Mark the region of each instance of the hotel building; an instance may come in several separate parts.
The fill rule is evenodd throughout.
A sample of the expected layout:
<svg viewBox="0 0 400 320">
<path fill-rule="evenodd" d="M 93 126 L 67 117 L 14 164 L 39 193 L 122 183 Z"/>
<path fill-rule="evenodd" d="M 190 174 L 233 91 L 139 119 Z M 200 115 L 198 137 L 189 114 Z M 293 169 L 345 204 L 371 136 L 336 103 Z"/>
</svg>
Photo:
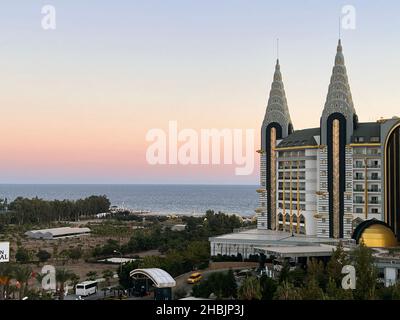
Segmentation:
<svg viewBox="0 0 400 320">
<path fill-rule="evenodd" d="M 261 132 L 260 167 L 259 205 L 256 210 L 257 218 L 257 229 L 210 239 L 212 255 L 238 252 L 247 256 L 263 246 L 287 243 L 287 235 L 292 236 L 291 242 L 318 243 L 333 243 L 339 239 L 346 240 L 353 239 L 358 242 L 361 238 L 368 239 L 370 244 L 380 247 L 395 245 L 400 236 L 400 119 L 396 117 L 389 119 L 381 119 L 375 122 L 360 122 L 353 101 L 347 74 L 341 41 L 339 40 L 326 100 L 320 119 L 320 127 L 296 130 L 291 118 L 285 92 L 279 61 L 277 61 Z"/>
</svg>

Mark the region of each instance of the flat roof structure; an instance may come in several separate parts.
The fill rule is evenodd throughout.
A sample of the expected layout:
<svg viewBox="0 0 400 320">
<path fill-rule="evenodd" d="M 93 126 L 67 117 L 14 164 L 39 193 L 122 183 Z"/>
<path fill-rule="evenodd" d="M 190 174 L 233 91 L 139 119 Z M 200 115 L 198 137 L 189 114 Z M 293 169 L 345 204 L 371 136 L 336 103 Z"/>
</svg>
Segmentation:
<svg viewBox="0 0 400 320">
<path fill-rule="evenodd" d="M 250 229 L 240 232 L 227 234 L 215 237 L 208 238 L 210 242 L 215 242 L 231 244 L 238 244 L 243 243 L 257 246 L 274 245 L 301 245 L 320 244 L 324 244 L 337 245 L 341 239 L 323 238 L 314 236 L 310 236 L 298 234 L 292 234 L 287 232 L 271 230 L 257 229 Z"/>
<path fill-rule="evenodd" d="M 336 246 L 326 245 L 314 245 L 310 246 L 277 246 L 254 248 L 257 250 L 267 255 L 273 255 L 277 257 L 283 258 L 292 257 L 290 258 L 309 257 L 324 257 L 331 256 L 336 249 Z"/>
<path fill-rule="evenodd" d="M 351 247 L 355 244 L 355 240 L 349 239 L 338 239 L 287 233 L 289 232 L 261 229 L 248 229 L 237 232 L 209 238 L 210 244 L 211 256 L 225 255 L 229 256 L 241 254 L 245 259 L 252 255 L 263 253 L 267 255 L 272 255 L 278 257 L 290 257 L 294 258 L 303 257 L 326 257 L 331 256 L 336 247 L 341 240 L 345 247 Z"/>
<path fill-rule="evenodd" d="M 36 239 L 44 239 L 49 240 L 68 237 L 80 236 L 86 234 L 88 234 L 92 231 L 88 228 L 61 227 L 59 228 L 44 229 L 38 230 L 33 230 L 25 232 L 25 235 L 31 238 Z"/>
</svg>

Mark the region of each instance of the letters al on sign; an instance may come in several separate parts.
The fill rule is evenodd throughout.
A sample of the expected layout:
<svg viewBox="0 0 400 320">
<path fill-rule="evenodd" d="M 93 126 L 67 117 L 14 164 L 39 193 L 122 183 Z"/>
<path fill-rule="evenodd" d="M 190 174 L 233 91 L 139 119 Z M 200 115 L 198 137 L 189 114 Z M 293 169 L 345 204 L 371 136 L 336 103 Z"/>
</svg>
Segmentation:
<svg viewBox="0 0 400 320">
<path fill-rule="evenodd" d="M 10 243 L 8 242 L 0 242 L 0 263 L 5 262 L 9 262 L 9 251 Z"/>
</svg>

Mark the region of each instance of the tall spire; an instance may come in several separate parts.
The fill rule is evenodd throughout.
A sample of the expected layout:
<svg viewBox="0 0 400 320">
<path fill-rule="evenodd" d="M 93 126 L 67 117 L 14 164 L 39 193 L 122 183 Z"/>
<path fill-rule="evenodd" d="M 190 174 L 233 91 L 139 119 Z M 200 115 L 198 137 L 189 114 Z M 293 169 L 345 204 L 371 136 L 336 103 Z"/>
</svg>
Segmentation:
<svg viewBox="0 0 400 320">
<path fill-rule="evenodd" d="M 275 70 L 272 83 L 269 97 L 265 116 L 264 120 L 264 124 L 268 124 L 274 122 L 279 123 L 283 129 L 284 137 L 291 132 L 285 133 L 287 129 L 289 132 L 288 126 L 292 124 L 287 103 L 287 101 L 281 74 L 280 67 L 279 59 L 276 60 Z"/>
<path fill-rule="evenodd" d="M 335 58 L 335 62 L 332 73 L 323 112 L 321 126 L 325 122 L 332 113 L 340 113 L 346 117 L 348 125 L 348 135 L 352 134 L 354 121 L 357 117 L 353 102 L 345 64 L 341 39 L 338 40 L 337 50 Z"/>
</svg>

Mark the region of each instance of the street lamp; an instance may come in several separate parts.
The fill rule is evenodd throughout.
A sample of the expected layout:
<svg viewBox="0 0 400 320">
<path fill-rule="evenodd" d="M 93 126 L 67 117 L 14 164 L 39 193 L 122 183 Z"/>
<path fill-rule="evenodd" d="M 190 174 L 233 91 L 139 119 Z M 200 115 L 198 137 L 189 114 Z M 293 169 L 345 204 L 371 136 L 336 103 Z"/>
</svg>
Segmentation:
<svg viewBox="0 0 400 320">
<path fill-rule="evenodd" d="M 120 277 L 122 274 L 122 253 L 119 251 L 115 250 L 112 252 L 120 254 Z"/>
</svg>

